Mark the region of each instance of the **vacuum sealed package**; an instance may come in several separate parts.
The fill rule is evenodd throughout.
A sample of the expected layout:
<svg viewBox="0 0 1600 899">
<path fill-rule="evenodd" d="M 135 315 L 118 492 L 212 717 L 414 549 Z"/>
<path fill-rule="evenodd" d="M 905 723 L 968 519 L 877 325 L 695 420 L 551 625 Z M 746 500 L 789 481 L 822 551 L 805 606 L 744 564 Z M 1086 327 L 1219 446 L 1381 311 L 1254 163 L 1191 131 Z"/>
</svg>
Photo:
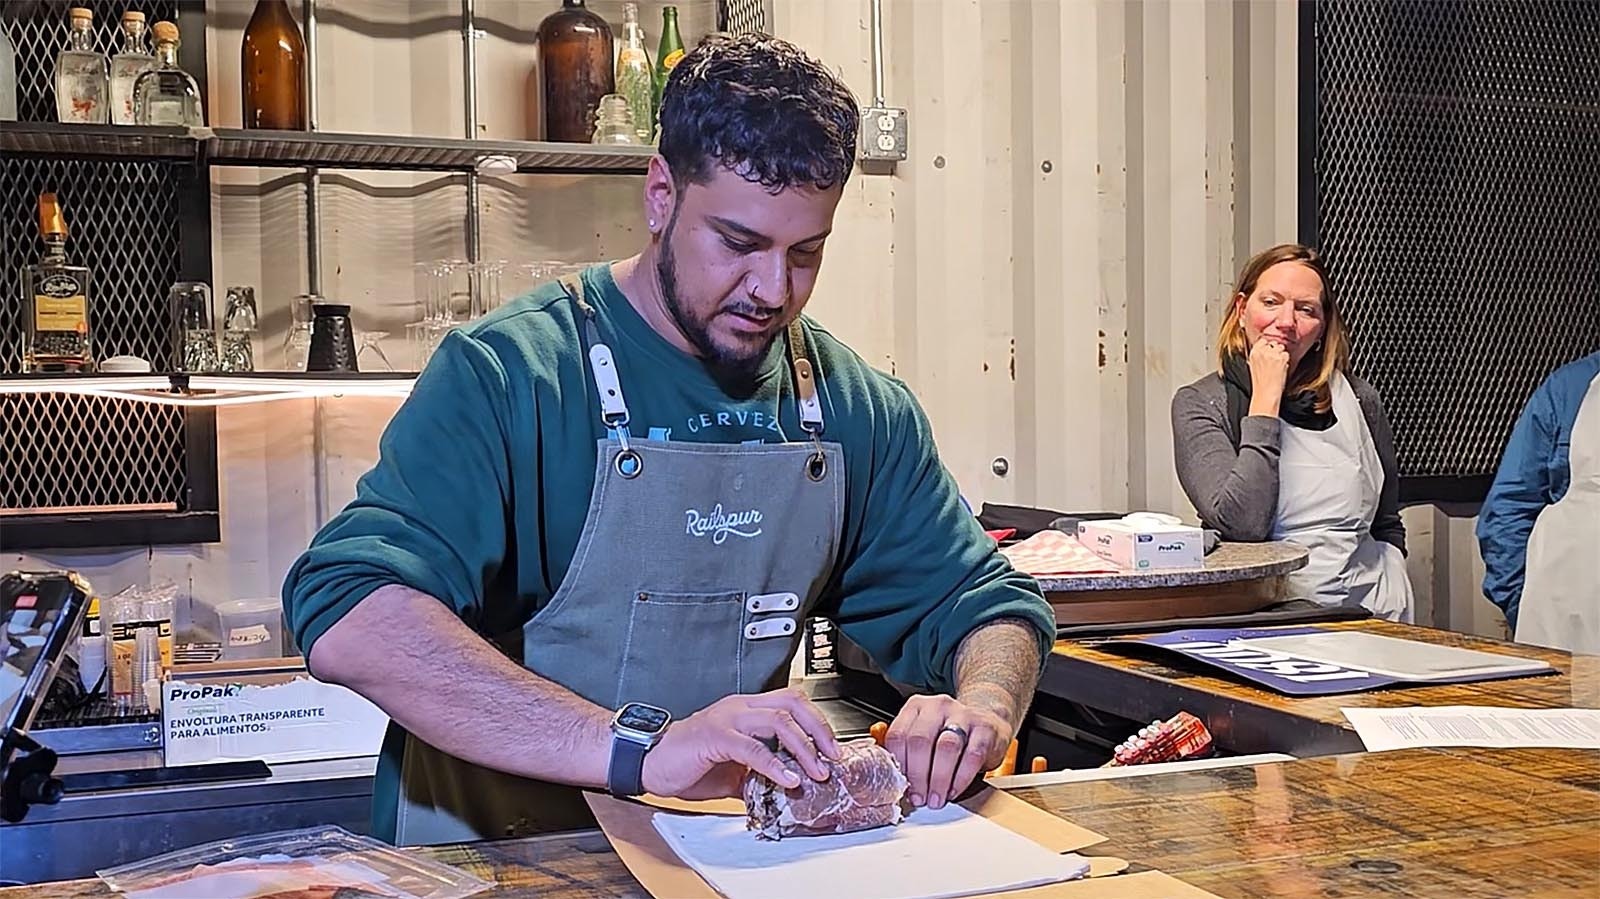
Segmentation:
<svg viewBox="0 0 1600 899">
<path fill-rule="evenodd" d="M 494 885 L 460 869 L 432 861 L 332 825 L 219 840 L 96 872 L 107 885 L 130 899 L 463 899 Z"/>
</svg>

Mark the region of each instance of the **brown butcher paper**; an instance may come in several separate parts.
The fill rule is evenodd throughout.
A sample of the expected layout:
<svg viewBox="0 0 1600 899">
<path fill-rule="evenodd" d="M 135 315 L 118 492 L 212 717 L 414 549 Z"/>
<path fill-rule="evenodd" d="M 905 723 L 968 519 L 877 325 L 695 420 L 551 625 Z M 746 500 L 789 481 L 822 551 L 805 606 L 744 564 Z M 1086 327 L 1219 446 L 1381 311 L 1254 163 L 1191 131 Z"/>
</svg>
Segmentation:
<svg viewBox="0 0 1600 899">
<path fill-rule="evenodd" d="M 634 802 L 588 792 L 584 796 L 608 840 L 635 878 L 657 899 L 720 899 L 714 889 L 672 852 L 651 822 L 657 809 L 712 814 L 744 814 L 743 803 L 735 799 L 699 802 L 647 797 L 645 802 Z M 968 810 L 1034 841 L 1055 852 L 1073 852 L 1103 841 L 1103 837 L 997 789 L 987 788 L 960 803 Z M 1092 876 L 1104 870 L 1119 870 L 1119 865 L 1092 864 L 1090 879 L 998 893 L 1009 899 L 1154 899 L 1161 896 L 1177 899 L 1203 899 L 1212 895 L 1157 872 L 1105 877 Z"/>
</svg>

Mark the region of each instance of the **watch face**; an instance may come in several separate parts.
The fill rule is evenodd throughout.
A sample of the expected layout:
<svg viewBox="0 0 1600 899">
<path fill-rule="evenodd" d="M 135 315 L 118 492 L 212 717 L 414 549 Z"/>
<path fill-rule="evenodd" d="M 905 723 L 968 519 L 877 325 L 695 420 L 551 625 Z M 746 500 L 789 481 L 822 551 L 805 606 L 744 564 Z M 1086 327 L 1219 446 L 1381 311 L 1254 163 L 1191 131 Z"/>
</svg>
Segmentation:
<svg viewBox="0 0 1600 899">
<path fill-rule="evenodd" d="M 666 711 L 640 703 L 630 703 L 623 707 L 618 716 L 618 724 L 623 727 L 652 734 L 662 730 L 670 720 L 670 715 Z"/>
</svg>

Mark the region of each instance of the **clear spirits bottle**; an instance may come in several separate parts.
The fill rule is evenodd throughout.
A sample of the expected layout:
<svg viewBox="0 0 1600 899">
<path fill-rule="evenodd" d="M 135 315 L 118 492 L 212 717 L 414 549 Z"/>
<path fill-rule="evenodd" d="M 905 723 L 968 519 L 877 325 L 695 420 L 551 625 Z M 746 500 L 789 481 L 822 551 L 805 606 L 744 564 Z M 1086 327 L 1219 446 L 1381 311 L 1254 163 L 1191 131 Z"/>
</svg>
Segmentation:
<svg viewBox="0 0 1600 899">
<path fill-rule="evenodd" d="M 157 67 L 139 76 L 135 84 L 134 97 L 135 123 L 142 125 L 198 127 L 204 124 L 199 90 L 196 81 L 178 66 L 179 33 L 176 24 L 162 20 L 152 27 L 156 44 Z"/>
<path fill-rule="evenodd" d="M 625 98 L 634 123 L 634 129 L 640 144 L 651 144 L 654 127 L 654 76 L 651 62 L 646 49 L 646 38 L 638 19 L 638 5 L 633 2 L 624 3 L 624 18 L 622 43 L 617 62 L 616 83 L 617 92 Z"/>
<path fill-rule="evenodd" d="M 45 250 L 40 262 L 23 269 L 24 295 L 23 370 L 27 372 L 86 372 L 94 369 L 90 328 L 90 273 L 88 267 L 67 265 L 65 250 L 67 228 L 55 193 L 44 193 L 39 198 L 39 219 Z"/>
<path fill-rule="evenodd" d="M 63 123 L 84 124 L 105 124 L 108 120 L 108 70 L 105 56 L 93 49 L 92 36 L 93 12 L 88 9 L 74 6 L 69 13 L 70 26 L 68 46 L 57 55 L 55 81 L 58 120 Z"/>
<path fill-rule="evenodd" d="M 149 49 L 146 39 L 146 23 L 144 14 L 136 11 L 126 11 L 121 20 L 123 38 L 123 49 L 110 58 L 110 120 L 113 125 L 134 125 L 133 94 L 135 83 L 140 75 L 155 68 L 158 62 Z"/>
</svg>

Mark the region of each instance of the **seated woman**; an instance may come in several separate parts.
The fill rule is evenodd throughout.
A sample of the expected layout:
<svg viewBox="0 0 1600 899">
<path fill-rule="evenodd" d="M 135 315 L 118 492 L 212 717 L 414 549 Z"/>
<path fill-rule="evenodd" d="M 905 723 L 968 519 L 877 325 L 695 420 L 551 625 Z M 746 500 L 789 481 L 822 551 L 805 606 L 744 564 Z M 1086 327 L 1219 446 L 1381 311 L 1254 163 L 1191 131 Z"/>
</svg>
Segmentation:
<svg viewBox="0 0 1600 899">
<path fill-rule="evenodd" d="M 1392 433 L 1375 389 L 1350 373 L 1348 340 L 1316 252 L 1290 243 L 1259 253 L 1244 266 L 1217 339 L 1220 370 L 1176 391 L 1171 408 L 1178 478 L 1205 525 L 1232 541 L 1289 540 L 1310 552 L 1309 565 L 1289 576 L 1290 598 L 1308 598 L 1325 605 L 1362 605 L 1381 618 L 1411 622 L 1414 602 L 1404 562 L 1405 534 L 1399 514 L 1398 481 Z"/>
</svg>

